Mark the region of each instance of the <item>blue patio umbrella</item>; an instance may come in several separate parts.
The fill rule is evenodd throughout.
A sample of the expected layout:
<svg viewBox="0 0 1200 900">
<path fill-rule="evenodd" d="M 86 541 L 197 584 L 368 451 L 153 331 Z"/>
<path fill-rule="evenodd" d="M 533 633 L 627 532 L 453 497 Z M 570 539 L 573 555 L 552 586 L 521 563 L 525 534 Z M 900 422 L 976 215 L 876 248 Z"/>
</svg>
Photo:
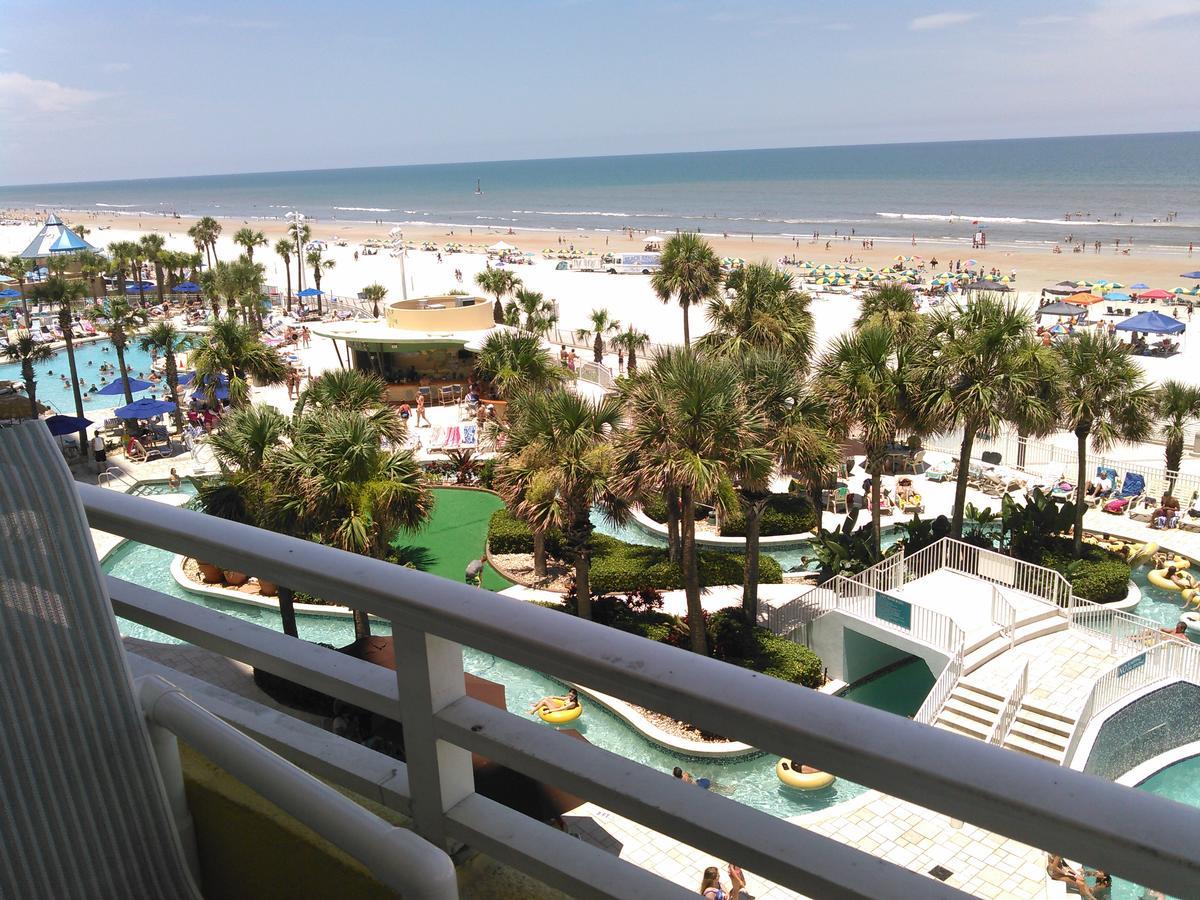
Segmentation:
<svg viewBox="0 0 1200 900">
<path fill-rule="evenodd" d="M 325 293 L 315 288 L 307 288 L 296 293 L 296 297 L 312 297 L 321 296 Z M 1199 273 L 1197 277 L 1200 277 Z"/>
<path fill-rule="evenodd" d="M 212 397 L 223 402 L 229 401 L 229 391 L 227 386 L 218 385 Z M 191 394 L 191 399 L 200 401 L 211 399 L 205 389 L 201 388 Z"/>
<path fill-rule="evenodd" d="M 129 388 L 132 393 L 143 391 L 153 386 L 150 382 L 131 377 L 126 379 L 118 378 L 97 391 L 98 394 L 107 395 L 119 395 L 124 393 L 124 384 L 127 379 L 129 384 Z"/>
<path fill-rule="evenodd" d="M 1134 315 L 1115 326 L 1117 330 L 1161 334 L 1177 334 L 1185 331 L 1186 325 L 1182 322 L 1156 311 L 1151 310 Z"/>
<path fill-rule="evenodd" d="M 1140 282 L 1130 285 L 1130 289 L 1135 290 L 1144 290 L 1149 288 L 1148 284 Z"/>
<path fill-rule="evenodd" d="M 3 289 L 5 290 L 0 290 L 0 298 L 16 298 L 22 296 L 21 292 L 10 288 Z"/>
<path fill-rule="evenodd" d="M 94 423 L 89 419 L 59 414 L 49 417 L 44 420 L 52 435 L 62 436 L 76 433 L 85 429 Z"/>
<path fill-rule="evenodd" d="M 147 282 L 127 282 L 125 286 L 126 293 L 143 294 L 155 291 L 155 287 L 153 283 Z"/>
<path fill-rule="evenodd" d="M 175 285 L 171 293 L 180 293 L 191 294 L 200 293 L 202 289 L 198 284 L 190 281 L 186 281 Z"/>
<path fill-rule="evenodd" d="M 118 418 L 127 419 L 137 419 L 152 418 L 175 411 L 177 407 L 173 402 L 146 397 L 140 399 L 129 405 L 115 409 L 114 413 Z"/>
<path fill-rule="evenodd" d="M 1200 279 L 1200 271 L 1192 271 L 1194 272 L 1180 274 L 1180 277 L 1192 279 Z"/>
<path fill-rule="evenodd" d="M 180 386 L 186 386 L 191 384 L 196 377 L 196 372 L 181 373 L 178 379 Z M 228 383 L 228 378 L 225 374 L 218 375 L 218 387 L 226 387 Z"/>
</svg>

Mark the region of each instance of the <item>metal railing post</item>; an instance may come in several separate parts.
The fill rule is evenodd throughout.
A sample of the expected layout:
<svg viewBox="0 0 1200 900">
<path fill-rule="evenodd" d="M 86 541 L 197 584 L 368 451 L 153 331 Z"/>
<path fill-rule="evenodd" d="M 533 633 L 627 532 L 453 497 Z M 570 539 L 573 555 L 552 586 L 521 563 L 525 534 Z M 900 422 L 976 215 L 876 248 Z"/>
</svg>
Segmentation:
<svg viewBox="0 0 1200 900">
<path fill-rule="evenodd" d="M 444 812 L 474 793 L 471 752 L 435 738 L 434 715 L 466 694 L 461 645 L 393 623 L 394 652 L 405 749 L 405 760 L 408 767 L 413 821 L 416 831 L 435 846 L 448 850 Z"/>
</svg>

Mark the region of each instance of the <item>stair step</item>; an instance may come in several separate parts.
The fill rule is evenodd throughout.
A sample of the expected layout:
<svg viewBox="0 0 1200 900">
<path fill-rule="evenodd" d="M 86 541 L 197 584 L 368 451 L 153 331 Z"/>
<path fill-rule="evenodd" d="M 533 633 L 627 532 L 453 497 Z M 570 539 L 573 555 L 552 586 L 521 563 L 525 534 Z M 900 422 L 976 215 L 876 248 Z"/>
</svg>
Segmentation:
<svg viewBox="0 0 1200 900">
<path fill-rule="evenodd" d="M 1016 722 L 1064 737 L 1069 739 L 1075 723 L 1058 718 L 1053 718 L 1034 711 L 1022 705 L 1015 718 Z"/>
<path fill-rule="evenodd" d="M 1064 736 L 1046 731 L 1020 723 L 1014 722 L 1009 732 L 1008 737 L 1018 736 L 1025 740 L 1037 743 L 1056 751 L 1065 752 L 1066 746 L 1069 741 L 1069 736 Z"/>
<path fill-rule="evenodd" d="M 1035 613 L 1019 619 L 1016 624 L 1018 631 L 1030 625 L 1053 618 L 1061 618 L 1065 619 L 1060 608 L 1046 604 Z"/>
<path fill-rule="evenodd" d="M 1001 705 L 992 699 L 971 695 L 964 695 L 955 690 L 947 700 L 945 705 L 949 708 L 952 704 L 964 714 L 985 721 L 993 721 L 999 715 Z"/>
<path fill-rule="evenodd" d="M 981 740 L 986 740 L 990 732 L 990 728 L 976 721 L 959 716 L 953 712 L 944 710 L 935 721 L 935 725 Z"/>
<path fill-rule="evenodd" d="M 972 692 L 1002 703 L 1006 700 L 1006 697 L 992 690 L 964 680 L 960 680 L 957 685 L 956 692 L 960 689 Z"/>
<path fill-rule="evenodd" d="M 1070 728 L 1074 727 L 1076 719 L 1064 714 L 1047 709 L 1025 700 L 1020 705 L 1019 713 L 1030 712 L 1065 724 Z"/>
<path fill-rule="evenodd" d="M 1047 746 L 1026 740 L 1019 735 L 1010 732 L 1003 742 L 1004 747 L 1057 764 L 1062 764 L 1063 753 Z"/>
</svg>

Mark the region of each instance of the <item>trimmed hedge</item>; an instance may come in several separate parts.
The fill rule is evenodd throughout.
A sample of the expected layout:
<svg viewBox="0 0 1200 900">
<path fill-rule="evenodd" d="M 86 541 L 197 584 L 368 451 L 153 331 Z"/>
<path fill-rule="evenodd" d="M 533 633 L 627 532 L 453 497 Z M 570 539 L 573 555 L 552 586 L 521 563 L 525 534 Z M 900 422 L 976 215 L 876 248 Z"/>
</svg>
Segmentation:
<svg viewBox="0 0 1200 900">
<path fill-rule="evenodd" d="M 668 517 L 665 496 L 656 494 L 647 498 L 642 502 L 641 507 L 644 514 L 651 519 L 661 524 L 665 524 Z M 695 511 L 695 517 L 697 521 L 707 518 L 709 511 L 708 507 L 697 504 Z"/>
<path fill-rule="evenodd" d="M 714 657 L 786 681 L 812 688 L 820 687 L 822 683 L 822 661 L 812 650 L 760 627 L 752 627 L 747 622 L 743 610 L 735 607 L 716 611 L 710 618 L 708 628 Z"/>
<path fill-rule="evenodd" d="M 590 576 L 592 592 L 596 594 L 635 592 L 644 588 L 666 590 L 684 587 L 680 564 L 670 562 L 665 548 L 628 544 L 606 535 L 593 534 Z M 494 512 L 490 520 L 488 539 L 491 552 L 499 554 L 529 554 L 533 552 L 533 539 L 529 527 L 504 508 Z M 744 555 L 703 549 L 698 555 L 701 586 L 739 584 L 743 581 Z M 772 557 L 760 555 L 760 583 L 782 583 L 782 568 Z M 552 530 L 546 537 L 547 554 L 559 559 L 567 558 L 560 533 Z"/>
<path fill-rule="evenodd" d="M 816 524 L 816 516 L 808 499 L 796 494 L 772 494 L 759 521 L 759 533 L 761 537 L 798 534 L 813 531 Z M 722 519 L 720 531 L 721 536 L 738 537 L 746 537 L 746 519 L 740 510 Z"/>
<path fill-rule="evenodd" d="M 1083 558 L 1076 560 L 1072 558 L 1072 549 L 1070 540 L 1061 539 L 1052 543 L 1042 556 L 1040 564 L 1063 574 L 1071 584 L 1075 594 L 1088 600 L 1099 603 L 1118 602 L 1126 597 L 1132 569 L 1124 559 L 1112 552 L 1094 545 L 1084 544 Z"/>
</svg>

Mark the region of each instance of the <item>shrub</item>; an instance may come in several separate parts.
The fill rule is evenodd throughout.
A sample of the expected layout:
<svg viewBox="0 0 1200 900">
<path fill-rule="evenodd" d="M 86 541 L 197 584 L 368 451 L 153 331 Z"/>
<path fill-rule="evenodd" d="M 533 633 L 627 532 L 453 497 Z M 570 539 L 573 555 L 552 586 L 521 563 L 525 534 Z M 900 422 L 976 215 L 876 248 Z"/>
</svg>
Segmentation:
<svg viewBox="0 0 1200 900">
<path fill-rule="evenodd" d="M 790 494 L 772 494 L 760 519 L 759 528 L 760 537 L 797 534 L 813 531 L 816 525 L 816 516 L 808 499 L 802 495 Z M 746 518 L 739 510 L 722 518 L 720 532 L 721 536 L 746 537 Z"/>
<path fill-rule="evenodd" d="M 727 608 L 714 613 L 709 617 L 708 628 L 714 657 L 787 681 L 814 688 L 822 684 L 822 661 L 812 650 L 760 627 L 752 626 L 746 621 L 744 611 L 739 608 Z"/>
<path fill-rule="evenodd" d="M 1072 558 L 1070 540 L 1054 539 L 1040 558 L 1040 564 L 1063 574 L 1071 584 L 1074 594 L 1097 603 L 1109 603 L 1123 600 L 1127 594 L 1131 570 L 1127 562 L 1115 553 L 1093 545 L 1085 544 L 1083 557 L 1078 560 Z"/>
<path fill-rule="evenodd" d="M 661 494 L 654 494 L 644 499 L 641 504 L 642 511 L 648 517 L 658 523 L 666 523 L 668 517 L 665 497 Z M 698 504 L 694 515 L 697 521 L 705 519 L 709 512 L 709 508 Z"/>
<path fill-rule="evenodd" d="M 479 465 L 478 476 L 478 482 L 479 486 L 489 489 L 493 489 L 495 469 L 497 465 L 497 461 L 496 457 L 492 457 L 485 460 Z"/>
<path fill-rule="evenodd" d="M 506 509 L 502 508 L 495 511 L 491 517 L 488 530 L 488 541 L 490 552 L 497 554 L 531 554 L 533 550 L 533 538 L 529 526 Z"/>
</svg>

